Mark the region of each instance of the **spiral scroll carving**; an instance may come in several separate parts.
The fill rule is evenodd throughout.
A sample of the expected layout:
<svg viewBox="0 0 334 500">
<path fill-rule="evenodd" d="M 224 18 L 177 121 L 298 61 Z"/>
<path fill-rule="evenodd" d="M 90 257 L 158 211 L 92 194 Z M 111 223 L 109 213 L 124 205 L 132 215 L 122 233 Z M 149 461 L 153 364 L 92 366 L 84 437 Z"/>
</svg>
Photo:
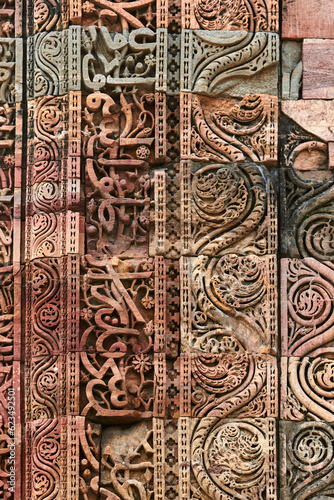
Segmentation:
<svg viewBox="0 0 334 500">
<path fill-rule="evenodd" d="M 218 355 L 212 354 L 195 355 L 192 359 L 192 415 L 198 417 L 210 416 L 223 418 L 241 413 L 243 417 L 253 417 L 274 416 L 269 414 L 267 386 L 267 372 L 269 368 L 275 374 L 275 367 L 268 357 L 235 353 L 233 354 L 222 354 Z"/>
<path fill-rule="evenodd" d="M 283 337 L 284 353 L 290 356 L 301 356 L 309 354 L 320 347 L 333 344 L 334 334 L 334 309 L 333 305 L 334 287 L 333 271 L 331 266 L 311 258 L 300 260 L 287 260 L 287 265 L 284 275 L 287 281 L 287 315 Z"/>
<path fill-rule="evenodd" d="M 212 331 L 217 329 L 217 324 L 226 333 L 236 340 L 237 351 L 248 350 L 255 353 L 261 351 L 263 345 L 268 345 L 270 332 L 269 327 L 273 304 L 269 301 L 268 291 L 270 284 L 270 275 L 264 258 L 253 256 L 239 256 L 235 254 L 229 254 L 218 258 L 210 259 L 204 255 L 193 260 L 192 290 L 194 303 L 193 314 L 193 328 L 196 334 L 195 346 L 204 341 L 206 345 L 212 345 L 215 350 L 211 352 L 226 352 L 214 346 L 212 339 Z"/>
<path fill-rule="evenodd" d="M 268 12 L 266 4 L 262 0 L 258 2 L 253 0 L 250 1 L 242 0 L 235 2 L 232 0 L 195 0 L 194 5 L 194 12 L 197 20 L 201 28 L 207 30 L 235 30 L 254 31 L 255 29 L 264 31 L 268 29 Z"/>
<path fill-rule="evenodd" d="M 213 165 L 201 168 L 193 175 L 192 188 L 192 195 L 194 210 L 193 220 L 194 234 L 193 250 L 198 253 L 214 256 L 226 252 L 232 248 L 241 246 L 246 251 L 260 255 L 264 254 L 267 249 L 266 235 L 267 231 L 267 222 L 266 218 L 268 201 L 267 196 L 267 182 L 264 176 L 263 169 L 255 165 L 247 165 L 241 166 L 231 164 L 227 166 Z M 250 235 L 254 236 L 250 241 L 246 240 Z"/>
<path fill-rule="evenodd" d="M 201 489 L 208 498 L 216 500 L 239 498 L 247 498 L 258 500 L 262 499 L 266 488 L 266 474 L 267 470 L 266 457 L 268 446 L 266 442 L 266 432 L 256 425 L 256 421 L 247 420 L 241 421 L 227 421 L 216 419 L 205 418 L 200 420 L 193 434 L 191 448 L 191 462 L 192 472 Z"/>
<path fill-rule="evenodd" d="M 333 427 L 321 422 L 309 422 L 289 427 L 285 426 L 284 429 L 288 436 L 286 445 L 287 457 L 287 474 L 282 477 L 282 498 L 288 498 L 294 500 L 305 499 L 309 500 L 316 499 L 326 500 L 332 498 L 333 494 L 334 466 L 334 450 L 333 446 L 334 432 Z"/>
</svg>

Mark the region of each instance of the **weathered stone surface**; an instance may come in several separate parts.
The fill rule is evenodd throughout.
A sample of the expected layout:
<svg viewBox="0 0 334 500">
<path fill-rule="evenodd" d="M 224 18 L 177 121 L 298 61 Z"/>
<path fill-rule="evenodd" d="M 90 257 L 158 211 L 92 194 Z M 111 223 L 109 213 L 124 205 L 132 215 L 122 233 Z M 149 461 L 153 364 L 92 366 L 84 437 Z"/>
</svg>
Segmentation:
<svg viewBox="0 0 334 500">
<path fill-rule="evenodd" d="M 184 31 L 182 35 L 181 58 L 181 91 L 190 91 L 201 94 L 221 96 L 242 97 L 248 93 L 277 95 L 277 68 L 279 49 L 279 40 L 276 34 L 262 32 L 253 34 L 246 31 L 209 31 L 199 30 L 197 31 Z"/>
<path fill-rule="evenodd" d="M 231 163 L 248 160 L 273 164 L 277 161 L 277 123 L 278 105 L 277 98 L 265 95 L 246 94 L 243 99 L 235 99 L 211 98 L 188 93 L 181 93 L 181 100 L 182 111 L 181 118 L 181 158 L 204 162 Z"/>
<path fill-rule="evenodd" d="M 282 98 L 286 100 L 298 100 L 300 97 L 300 93 L 301 89 L 303 72 L 302 49 L 302 43 L 297 41 L 284 41 L 282 44 Z"/>
<path fill-rule="evenodd" d="M 159 471 L 155 470 L 156 462 L 156 456 L 161 438 L 158 434 L 155 423 L 151 421 L 141 422 L 128 428 L 122 426 L 104 427 L 101 438 L 101 456 L 103 457 L 101 467 L 101 480 L 100 493 L 107 495 L 119 495 L 124 498 L 134 492 L 148 498 L 152 495 L 154 491 L 157 492 L 156 485 L 156 475 Z"/>
<path fill-rule="evenodd" d="M 190 29 L 217 30 L 228 30 L 230 31 L 242 29 L 246 31 L 278 31 L 278 17 L 279 9 L 277 0 L 262 0 L 258 1 L 252 0 L 248 1 L 242 0 L 236 4 L 223 0 L 217 1 L 213 3 L 208 0 L 182 0 L 182 28 Z"/>
<path fill-rule="evenodd" d="M 303 99 L 334 99 L 334 71 L 333 67 L 334 51 L 334 40 L 322 40 L 305 39 L 303 43 Z"/>
<path fill-rule="evenodd" d="M 296 101 L 282 101 L 282 112 L 293 120 L 308 132 L 313 134 L 323 141 L 334 141 L 334 130 L 332 126 L 332 118 L 334 110 L 334 101 L 310 100 L 300 100 Z"/>
<path fill-rule="evenodd" d="M 275 436 L 276 432 L 274 419 L 251 419 L 235 420 L 206 417 L 201 419 L 195 419 L 185 418 L 179 419 L 179 454 L 180 460 L 179 484 L 186 500 L 190 499 L 194 493 L 203 498 L 212 498 L 225 495 L 236 496 L 242 491 L 246 495 L 251 494 L 259 497 L 262 493 L 267 496 L 270 491 L 274 498 L 276 494 L 276 478 L 274 472 L 276 467 Z M 249 474 L 256 475 L 256 480 L 250 484 L 249 479 Z M 238 464 L 238 469 L 234 465 L 235 460 Z M 219 473 L 223 469 L 225 474 Z"/>
<path fill-rule="evenodd" d="M 301 423 L 291 422 L 280 422 L 280 438 L 282 449 L 282 455 L 280 471 L 280 493 L 283 500 L 297 499 L 299 495 L 308 495 L 311 490 L 314 494 L 323 496 L 332 495 L 333 487 L 332 473 L 334 468 L 334 459 L 332 451 L 332 443 L 334 435 L 334 431 L 333 426 L 323 422 L 319 421 L 317 422 L 305 422 Z"/>
<path fill-rule="evenodd" d="M 334 13 L 334 5 L 326 0 L 283 0 L 282 19 L 282 35 L 283 39 L 324 38 L 334 38 L 334 27 L 332 21 Z"/>
<path fill-rule="evenodd" d="M 299 258 L 312 257 L 320 261 L 333 260 L 333 234 L 332 230 L 333 208 L 332 204 L 333 192 L 331 187 L 334 181 L 333 174 L 328 165 L 328 151 L 327 144 L 316 137 L 306 132 L 292 122 L 287 121 L 284 125 L 286 134 L 282 143 L 282 168 L 280 173 L 281 181 L 280 190 L 282 194 L 281 209 L 281 226 L 282 230 L 281 247 L 284 256 Z"/>
<path fill-rule="evenodd" d="M 11 0 L 0 5 L 0 324 L 0 497 L 8 500 L 254 500 L 328 499 L 334 496 L 332 451 L 334 412 L 333 384 L 334 224 L 334 138 L 332 94 L 332 4 L 310 0 L 283 1 L 283 45 L 279 50 L 279 3 L 275 0 L 51 0 Z M 281 489 L 277 492 L 276 454 L 282 461 Z M 278 415 L 283 422 L 281 436 L 276 444 Z M 16 475 L 15 492 L 11 490 L 13 471 Z M 26 32 L 21 36 L 22 12 Z"/>
<path fill-rule="evenodd" d="M 254 255 L 246 256 L 240 256 L 236 254 L 227 254 L 221 257 L 211 258 L 202 255 L 196 258 L 185 257 L 181 259 L 180 275 L 181 279 L 181 335 L 182 347 L 185 352 L 190 351 L 218 353 L 228 353 L 239 352 L 264 354 L 275 352 L 277 341 L 276 310 L 277 306 L 276 289 L 276 256 L 259 257 Z"/>
</svg>

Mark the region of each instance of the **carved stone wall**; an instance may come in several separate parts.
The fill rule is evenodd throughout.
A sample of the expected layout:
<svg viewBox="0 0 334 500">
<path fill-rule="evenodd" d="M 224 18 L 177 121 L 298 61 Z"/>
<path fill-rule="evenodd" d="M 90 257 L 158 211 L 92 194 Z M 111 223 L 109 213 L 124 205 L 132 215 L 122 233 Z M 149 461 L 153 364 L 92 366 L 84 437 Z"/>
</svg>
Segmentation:
<svg viewBox="0 0 334 500">
<path fill-rule="evenodd" d="M 334 497 L 334 43 L 334 6 L 329 0 L 7 0 L 0 8 L 0 500 L 328 500 Z"/>
</svg>

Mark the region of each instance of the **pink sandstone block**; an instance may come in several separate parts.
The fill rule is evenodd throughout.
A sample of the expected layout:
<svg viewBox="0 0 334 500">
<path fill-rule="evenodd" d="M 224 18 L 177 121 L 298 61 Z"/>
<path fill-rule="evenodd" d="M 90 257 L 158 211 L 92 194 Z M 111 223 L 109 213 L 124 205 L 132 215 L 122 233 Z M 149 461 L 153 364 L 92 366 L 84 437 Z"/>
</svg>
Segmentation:
<svg viewBox="0 0 334 500">
<path fill-rule="evenodd" d="M 316 40 L 308 39 L 303 41 L 303 99 L 334 99 L 334 68 L 333 64 L 334 54 L 334 40 L 328 40 L 322 39 Z"/>
<path fill-rule="evenodd" d="M 334 2 L 326 0 L 283 0 L 282 21 L 282 33 L 283 39 L 323 38 L 334 38 L 334 25 L 333 21 L 334 15 Z"/>
</svg>

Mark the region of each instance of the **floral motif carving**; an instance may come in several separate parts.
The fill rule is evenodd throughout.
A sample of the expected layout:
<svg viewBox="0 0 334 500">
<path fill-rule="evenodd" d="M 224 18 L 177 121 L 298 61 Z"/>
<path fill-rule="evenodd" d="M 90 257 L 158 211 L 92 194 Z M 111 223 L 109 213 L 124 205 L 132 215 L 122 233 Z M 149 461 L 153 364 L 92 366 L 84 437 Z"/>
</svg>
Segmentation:
<svg viewBox="0 0 334 500">
<path fill-rule="evenodd" d="M 181 306 L 183 313 L 183 322 L 182 329 L 183 343 L 201 351 L 216 353 L 246 352 L 259 353 L 269 352 L 276 346 L 276 323 L 275 318 L 276 310 L 275 287 L 275 257 L 264 258 L 253 256 L 239 256 L 235 254 L 229 254 L 219 258 L 211 259 L 205 256 L 201 256 L 195 259 L 183 259 L 183 302 Z M 191 312 L 186 309 L 191 299 Z"/>
<path fill-rule="evenodd" d="M 195 161 L 210 161 L 222 163 L 238 162 L 248 160 L 257 162 L 274 163 L 277 158 L 276 146 L 277 142 L 277 100 L 270 96 L 247 94 L 241 101 L 203 98 L 197 95 L 189 95 L 183 94 L 183 122 L 181 121 L 182 134 L 181 151 L 182 157 L 191 159 Z"/>
<path fill-rule="evenodd" d="M 33 357 L 44 356 L 65 353 L 68 348 L 74 351 L 77 347 L 76 331 L 78 326 L 78 313 L 75 309 L 77 303 L 66 302 L 74 296 L 79 292 L 79 283 L 78 276 L 79 266 L 77 257 L 73 256 L 68 258 L 35 260 L 27 265 L 26 277 L 27 283 L 27 295 L 29 299 L 30 309 L 26 319 L 26 344 L 27 354 Z M 66 308 L 66 316 L 62 313 Z"/>
<path fill-rule="evenodd" d="M 281 423 L 281 435 L 284 443 L 282 447 L 284 455 L 280 476 L 281 480 L 281 498 L 284 500 L 296 499 L 303 495 L 307 496 L 311 495 L 321 497 L 325 499 L 330 498 L 333 494 L 334 466 L 333 445 L 334 431 L 332 426 L 322 422 L 297 423 Z"/>
<path fill-rule="evenodd" d="M 71 458 L 77 456 L 79 448 L 77 430 L 77 425 L 75 417 L 70 418 L 52 419 L 41 419 L 27 424 L 27 433 L 26 437 L 27 443 L 26 476 L 27 478 L 25 492 L 28 498 L 54 497 L 60 500 L 65 500 L 69 498 L 73 491 L 78 491 L 78 484 L 76 460 L 71 462 Z"/>
<path fill-rule="evenodd" d="M 204 30 L 242 30 L 251 32 L 256 31 L 274 31 L 278 29 L 278 2 L 275 0 L 249 0 L 251 1 L 243 0 L 236 2 L 229 0 L 216 0 L 212 1 L 206 0 L 185 0 L 183 4 L 185 16 L 183 20 L 183 27 L 193 29 L 200 28 Z"/>
<path fill-rule="evenodd" d="M 156 4 L 155 0 L 126 0 L 122 2 L 107 0 L 87 0 L 82 3 L 82 17 L 80 20 L 82 26 L 96 26 L 100 27 L 105 26 L 111 32 L 117 33 L 124 32 L 130 28 L 140 29 L 145 28 L 154 30 L 156 25 Z"/>
<path fill-rule="evenodd" d="M 190 416 L 202 418 L 206 416 L 224 418 L 232 416 L 238 418 L 276 417 L 276 398 L 275 394 L 277 384 L 275 359 L 264 355 L 253 355 L 238 353 L 231 354 L 184 354 L 181 363 L 180 389 L 181 393 L 181 414 L 187 415 L 191 409 Z M 185 389 L 187 383 L 192 386 Z"/>
<path fill-rule="evenodd" d="M 282 279 L 281 283 L 282 295 L 282 346 L 283 354 L 289 356 L 302 356 L 310 354 L 323 347 L 332 346 L 334 337 L 334 317 L 333 300 L 334 288 L 333 266 L 329 263 L 322 263 L 312 258 L 306 258 L 302 260 L 292 259 L 283 259 L 282 264 Z"/>
<path fill-rule="evenodd" d="M 18 380 L 13 380 L 18 376 L 17 364 L 14 360 L 17 353 L 14 353 L 14 342 L 17 341 L 17 336 L 14 337 L 14 287 L 12 271 L 12 267 L 5 267 L 1 269 L 0 282 L 0 446 L 1 450 L 0 461 L 0 495 L 5 499 L 13 498 L 11 493 L 9 481 L 10 471 L 10 462 L 11 446 L 15 437 L 15 426 L 17 419 L 13 418 L 13 407 L 15 410 L 15 391 L 18 386 Z"/>
<path fill-rule="evenodd" d="M 160 361 L 154 358 L 153 338 L 154 330 L 154 264 L 152 259 L 138 259 L 122 261 L 118 259 L 99 261 L 87 255 L 83 262 L 84 278 L 82 290 L 82 330 L 80 343 L 81 371 L 81 380 L 84 384 L 85 398 L 81 415 L 95 415 L 107 418 L 134 420 L 143 417 L 152 416 L 153 406 L 154 373 L 158 368 Z"/>
<path fill-rule="evenodd" d="M 260 255 L 274 252 L 276 245 L 275 236 L 276 230 L 275 216 L 276 208 L 273 187 L 263 167 L 252 164 L 239 165 L 235 164 L 226 165 L 216 164 L 199 168 L 191 174 L 190 167 L 187 162 L 183 162 L 181 174 L 183 193 L 182 197 L 183 227 L 183 252 L 213 256 L 231 253 L 236 249 L 244 253 Z"/>
<path fill-rule="evenodd" d="M 266 497 L 269 489 L 275 493 L 275 481 L 269 472 L 271 467 L 275 465 L 275 421 L 271 419 L 262 420 L 260 419 L 228 420 L 206 417 L 193 422 L 181 420 L 181 425 L 185 430 L 186 435 L 191 441 L 188 458 L 190 462 L 190 470 L 180 471 L 180 485 L 190 489 L 191 498 L 221 498 L 232 499 L 241 494 L 247 498 L 259 500 Z"/>
</svg>

